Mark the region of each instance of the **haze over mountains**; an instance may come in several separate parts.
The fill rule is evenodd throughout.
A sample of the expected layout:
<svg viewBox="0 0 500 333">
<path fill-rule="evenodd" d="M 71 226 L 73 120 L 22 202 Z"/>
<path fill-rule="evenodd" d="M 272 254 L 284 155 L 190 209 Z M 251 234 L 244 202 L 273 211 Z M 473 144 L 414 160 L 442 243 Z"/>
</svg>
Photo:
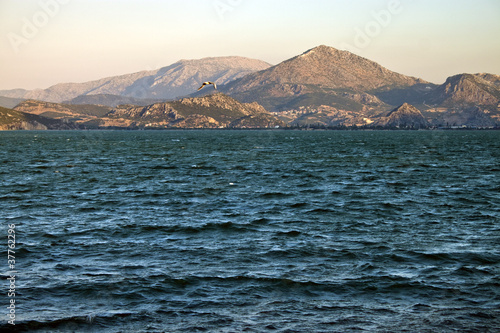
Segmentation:
<svg viewBox="0 0 500 333">
<path fill-rule="evenodd" d="M 13 102 L 12 98 L 31 99 L 66 103 L 58 105 L 32 101 L 19 104 L 15 110 L 83 124 L 99 124 L 99 128 L 120 118 L 123 126 L 147 126 L 155 128 L 182 127 L 198 128 L 233 127 L 237 124 L 241 127 L 311 126 L 328 127 L 351 127 L 417 128 L 449 126 L 491 127 L 500 125 L 500 76 L 493 74 L 460 74 L 450 77 L 443 85 L 437 85 L 418 78 L 403 75 L 392 71 L 372 61 L 349 52 L 322 45 L 274 66 L 262 61 L 239 57 L 208 58 L 197 60 L 183 60 L 155 71 L 146 71 L 83 83 L 59 84 L 44 90 L 27 91 L 21 90 L 0 91 L 0 101 Z M 241 114 L 237 106 L 232 115 L 227 114 L 234 102 L 240 103 L 258 103 L 261 109 L 260 116 Z M 217 93 L 211 86 L 196 92 L 201 83 L 208 80 L 216 82 L 221 93 Z M 83 104 L 96 104 L 107 107 L 89 115 Z M 172 118 L 172 113 L 157 113 L 168 108 L 175 110 L 177 116 Z M 189 99 L 166 102 L 189 94 Z M 228 119 L 217 118 L 223 109 Z"/>
</svg>

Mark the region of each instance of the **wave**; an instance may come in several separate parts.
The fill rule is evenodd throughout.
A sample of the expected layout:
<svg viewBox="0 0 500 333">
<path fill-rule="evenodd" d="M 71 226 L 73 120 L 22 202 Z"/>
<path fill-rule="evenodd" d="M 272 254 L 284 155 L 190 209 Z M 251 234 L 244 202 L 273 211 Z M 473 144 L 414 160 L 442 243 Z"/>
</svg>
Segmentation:
<svg viewBox="0 0 500 333">
<path fill-rule="evenodd" d="M 279 236 L 296 237 L 301 236 L 303 233 L 299 231 L 295 230 L 291 230 L 289 231 L 282 231 L 275 233 Z"/>
<path fill-rule="evenodd" d="M 276 192 L 268 192 L 260 194 L 260 197 L 267 199 L 274 199 L 285 198 L 290 197 L 296 195 L 292 193 Z"/>
<path fill-rule="evenodd" d="M 103 298 L 131 305 L 140 302 L 164 299 L 166 295 L 178 295 L 187 301 L 197 295 L 201 295 L 208 300 L 213 299 L 206 292 L 225 289 L 227 298 L 232 298 L 243 295 L 249 296 L 263 293 L 271 295 L 278 293 L 313 293 L 322 297 L 357 295 L 356 297 L 376 296 L 393 297 L 417 297 L 421 299 L 431 299 L 437 296 L 455 295 L 466 300 L 474 301 L 491 298 L 499 300 L 500 294 L 479 294 L 499 287 L 499 280 L 494 278 L 489 279 L 469 290 L 465 290 L 451 282 L 433 279 L 429 276 L 429 282 L 423 279 L 391 274 L 381 274 L 375 266 L 366 263 L 356 268 L 361 274 L 357 277 L 339 279 L 298 277 L 247 275 L 203 275 L 173 276 L 165 274 L 157 274 L 146 276 L 139 280 L 130 278 L 126 276 L 111 275 L 104 272 L 82 276 L 77 284 L 70 281 L 60 285 L 53 285 L 37 288 L 37 293 L 42 297 L 49 299 L 53 297 L 64 297 L 69 294 L 73 297 L 97 299 Z"/>
<path fill-rule="evenodd" d="M 459 263 L 462 265 L 494 265 L 500 263 L 500 253 L 480 253 L 468 251 L 460 252 L 429 252 L 407 251 L 406 257 L 412 261 L 418 263 L 446 264 L 453 263 Z"/>
<path fill-rule="evenodd" d="M 131 231 L 140 236 L 144 233 L 148 234 L 153 233 L 157 233 L 172 234 L 176 233 L 187 234 L 195 234 L 205 232 L 246 232 L 257 231 L 253 226 L 256 222 L 249 224 L 241 224 L 228 221 L 219 223 L 213 222 L 205 223 L 201 223 L 198 225 L 169 225 L 165 226 L 159 225 L 126 225 L 113 232 L 113 236 L 117 236 L 121 235 L 125 237 L 129 237 Z"/>
<path fill-rule="evenodd" d="M 500 326 L 500 291 L 498 237 L 498 160 L 486 143 L 499 141 L 496 131 L 477 149 L 466 151 L 467 139 L 436 141 L 438 133 L 314 132 L 266 132 L 186 131 L 181 134 L 186 149 L 172 149 L 171 139 L 178 139 L 180 131 L 138 133 L 110 132 L 86 133 L 85 149 L 66 146 L 76 141 L 57 140 L 83 135 L 75 133 L 39 133 L 48 140 L 34 151 L 22 140 L 14 140 L 4 149 L 5 161 L 0 167 L 6 183 L 0 191 L 0 204 L 6 223 L 16 223 L 19 245 L 15 255 L 19 263 L 20 331 L 169 332 L 221 331 L 338 332 L 352 331 L 493 332 Z M 431 140 L 440 144 L 439 150 L 420 150 Z M 247 155 L 252 146 L 266 147 L 257 154 Z M 1 321 L 0 332 L 12 328 Z"/>
<path fill-rule="evenodd" d="M 126 320 L 145 320 L 152 319 L 147 316 L 134 314 L 129 312 L 123 312 L 119 313 L 97 314 L 80 315 L 55 319 L 39 320 L 31 320 L 24 322 L 16 322 L 15 326 L 7 323 L 5 324 L 0 324 L 0 332 L 29 332 L 33 331 L 66 332 L 94 332 L 98 329 L 112 328 L 113 324 Z"/>
</svg>

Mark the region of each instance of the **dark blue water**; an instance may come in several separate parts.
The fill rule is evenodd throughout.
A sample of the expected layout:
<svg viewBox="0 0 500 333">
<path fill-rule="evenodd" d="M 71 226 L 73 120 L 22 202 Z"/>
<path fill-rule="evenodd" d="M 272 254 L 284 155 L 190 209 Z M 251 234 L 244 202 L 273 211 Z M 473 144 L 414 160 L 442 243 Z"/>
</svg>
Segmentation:
<svg viewBox="0 0 500 333">
<path fill-rule="evenodd" d="M 0 330 L 51 332 L 496 332 L 500 331 L 500 132 L 431 131 L 407 132 L 216 131 L 112 132 L 0 132 L 0 204 L 5 258 L 0 264 L 3 279 L 7 279 L 7 225 L 16 224 L 16 327 L 7 324 L 7 280 L 4 286 Z"/>
</svg>

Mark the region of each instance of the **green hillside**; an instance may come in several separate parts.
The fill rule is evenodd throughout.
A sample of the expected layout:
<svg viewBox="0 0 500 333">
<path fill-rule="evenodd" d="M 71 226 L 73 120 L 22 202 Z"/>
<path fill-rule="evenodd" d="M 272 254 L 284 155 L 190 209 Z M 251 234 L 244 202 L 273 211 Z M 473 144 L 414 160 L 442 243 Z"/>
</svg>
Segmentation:
<svg viewBox="0 0 500 333">
<path fill-rule="evenodd" d="M 2 107 L 0 107 L 0 125 L 9 125 L 14 123 L 18 123 L 23 121 L 27 121 L 27 119 L 26 114 L 25 114 L 21 112 L 6 108 Z"/>
<path fill-rule="evenodd" d="M 35 129 L 39 130 L 50 129 L 76 129 L 76 126 L 74 124 L 68 123 L 62 121 L 22 112 L 2 107 L 0 107 L 0 130 L 14 130 L 18 129 L 23 130 L 30 130 Z"/>
</svg>

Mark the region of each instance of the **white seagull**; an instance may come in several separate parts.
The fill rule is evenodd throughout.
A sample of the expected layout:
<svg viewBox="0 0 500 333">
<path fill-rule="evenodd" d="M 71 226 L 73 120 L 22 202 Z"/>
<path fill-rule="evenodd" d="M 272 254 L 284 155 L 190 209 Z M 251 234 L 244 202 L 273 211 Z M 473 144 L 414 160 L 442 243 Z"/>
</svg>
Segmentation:
<svg viewBox="0 0 500 333">
<path fill-rule="evenodd" d="M 205 87 L 207 85 L 213 85 L 215 90 L 216 88 L 217 90 L 217 87 L 215 83 L 210 81 L 209 81 L 202 83 L 202 85 L 198 90 L 198 91 Z"/>
</svg>

